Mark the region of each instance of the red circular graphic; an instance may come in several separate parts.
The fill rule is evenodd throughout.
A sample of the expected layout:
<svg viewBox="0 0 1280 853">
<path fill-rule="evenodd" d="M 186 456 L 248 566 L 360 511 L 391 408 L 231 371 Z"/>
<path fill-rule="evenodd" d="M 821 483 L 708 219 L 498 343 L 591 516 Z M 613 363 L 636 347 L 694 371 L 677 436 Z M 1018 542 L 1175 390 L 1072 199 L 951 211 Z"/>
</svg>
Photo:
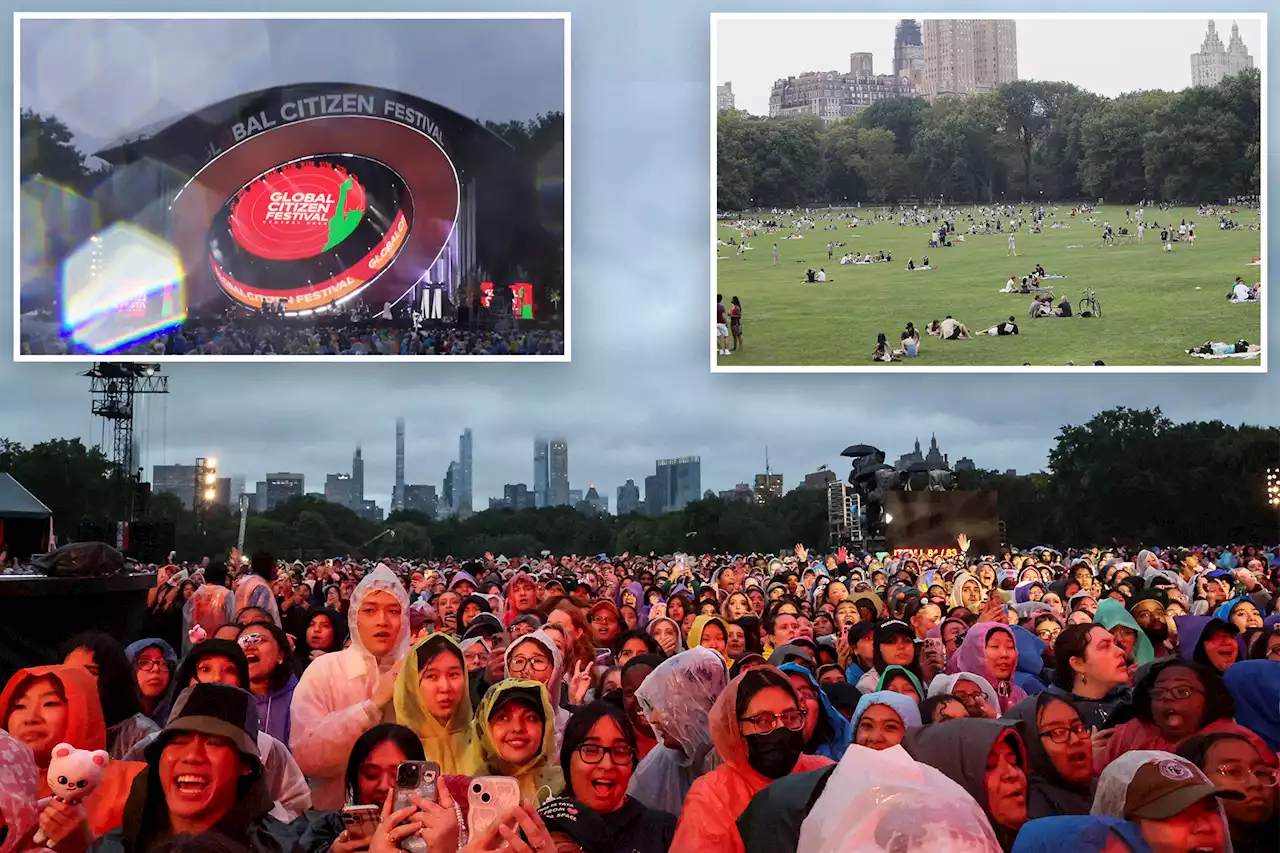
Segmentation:
<svg viewBox="0 0 1280 853">
<path fill-rule="evenodd" d="M 352 232 L 341 223 L 356 221 L 363 217 L 366 207 L 366 193 L 359 181 L 339 166 L 326 162 L 309 161 L 287 165 L 259 177 L 242 189 L 233 203 L 229 220 L 232 236 L 241 247 L 255 255 L 272 261 L 289 261 L 312 257 L 329 248 L 331 239 L 338 243 Z"/>
</svg>

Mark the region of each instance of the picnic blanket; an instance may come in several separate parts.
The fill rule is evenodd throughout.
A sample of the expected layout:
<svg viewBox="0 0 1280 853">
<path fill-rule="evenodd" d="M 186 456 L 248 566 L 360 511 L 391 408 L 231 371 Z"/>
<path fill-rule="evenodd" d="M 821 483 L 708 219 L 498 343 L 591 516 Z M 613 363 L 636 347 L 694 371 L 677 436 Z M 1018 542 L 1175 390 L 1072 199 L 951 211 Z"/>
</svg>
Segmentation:
<svg viewBox="0 0 1280 853">
<path fill-rule="evenodd" d="M 1205 359 L 1240 358 L 1249 358 L 1260 357 L 1261 351 L 1256 352 L 1236 353 L 1211 354 L 1191 353 L 1194 357 Z"/>
</svg>

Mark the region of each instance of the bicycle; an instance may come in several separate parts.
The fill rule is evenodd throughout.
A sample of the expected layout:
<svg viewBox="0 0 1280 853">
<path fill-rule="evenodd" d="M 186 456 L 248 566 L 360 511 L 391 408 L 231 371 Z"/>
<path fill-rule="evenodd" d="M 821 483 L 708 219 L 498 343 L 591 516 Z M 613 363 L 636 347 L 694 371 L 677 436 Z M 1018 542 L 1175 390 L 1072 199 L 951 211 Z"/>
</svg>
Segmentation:
<svg viewBox="0 0 1280 853">
<path fill-rule="evenodd" d="M 1078 304 L 1078 314 L 1085 315 L 1086 311 L 1090 312 L 1091 316 L 1100 318 L 1102 314 L 1099 301 L 1091 288 L 1086 288 L 1083 293 L 1083 297 Z"/>
</svg>

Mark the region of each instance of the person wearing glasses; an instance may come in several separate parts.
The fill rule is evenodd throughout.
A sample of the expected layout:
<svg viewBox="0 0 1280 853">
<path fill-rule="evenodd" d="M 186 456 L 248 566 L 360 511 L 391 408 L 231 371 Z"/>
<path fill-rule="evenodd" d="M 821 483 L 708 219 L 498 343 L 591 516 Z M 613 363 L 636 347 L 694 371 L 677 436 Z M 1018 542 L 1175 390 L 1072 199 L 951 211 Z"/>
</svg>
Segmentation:
<svg viewBox="0 0 1280 853">
<path fill-rule="evenodd" d="M 676 820 L 675 815 L 649 808 L 626 793 L 638 761 L 635 734 L 624 712 L 614 705 L 601 701 L 594 701 L 578 710 L 568 722 L 560 750 L 560 764 L 565 776 L 564 796 L 573 798 L 582 806 L 600 816 L 611 834 L 608 850 L 642 853 L 667 853 L 675 832 Z"/>
<path fill-rule="evenodd" d="M 1280 822 L 1277 815 L 1278 774 L 1275 755 L 1268 750 L 1264 751 L 1241 735 L 1233 733 L 1218 733 L 1193 737 L 1179 746 L 1176 754 L 1196 764 L 1214 784 L 1240 793 L 1244 799 L 1224 800 L 1222 804 L 1228 818 L 1228 827 L 1235 853 L 1272 853 L 1280 836 Z"/>
<path fill-rule="evenodd" d="M 546 631 L 541 629 L 520 637 L 505 650 L 506 678 L 531 680 L 543 684 L 552 698 L 553 718 L 557 745 L 571 714 L 562 706 L 567 700 L 567 688 L 564 677 L 563 659 L 555 641 Z"/>
<path fill-rule="evenodd" d="M 746 671 L 728 683 L 708 714 L 712 742 L 723 764 L 694 781 L 685 800 L 670 850 L 674 853 L 742 853 L 744 846 L 735 821 L 757 793 L 775 780 L 791 774 L 807 772 L 833 763 L 828 758 L 803 754 L 805 718 L 798 696 L 788 677 L 773 666 L 765 666 Z"/>
<path fill-rule="evenodd" d="M 163 726 L 167 721 L 170 708 L 169 688 L 177 661 L 176 653 L 165 640 L 157 638 L 147 638 L 138 640 L 125 648 L 125 655 L 134 668 L 141 698 L 143 713 L 158 726 Z"/>
<path fill-rule="evenodd" d="M 1092 802 L 1093 761 L 1091 733 L 1084 725 L 1073 701 L 1068 698 L 1045 692 L 1041 692 L 1016 705 L 1002 719 L 1016 722 L 1028 754 L 1027 820 L 1065 815 L 1088 815 Z"/>
</svg>

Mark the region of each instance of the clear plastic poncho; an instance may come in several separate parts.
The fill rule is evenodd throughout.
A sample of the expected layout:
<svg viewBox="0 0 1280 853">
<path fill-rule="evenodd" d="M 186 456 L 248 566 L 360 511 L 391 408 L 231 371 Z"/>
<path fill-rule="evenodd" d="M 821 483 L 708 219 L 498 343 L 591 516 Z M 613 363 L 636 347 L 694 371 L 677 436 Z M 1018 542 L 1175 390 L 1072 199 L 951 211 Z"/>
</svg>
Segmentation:
<svg viewBox="0 0 1280 853">
<path fill-rule="evenodd" d="M 636 691 L 636 699 L 656 732 L 660 731 L 681 743 L 681 750 L 668 748 L 661 740 L 637 766 L 627 792 L 649 808 L 679 815 L 692 782 L 719 764 L 714 755 L 707 714 L 728 683 L 728 673 L 723 659 L 710 648 L 696 647 L 669 658 L 650 673 Z"/>
<path fill-rule="evenodd" d="M 1168 761 L 1176 762 L 1189 770 L 1198 781 L 1205 785 L 1214 785 L 1205 774 L 1191 762 L 1171 753 L 1155 750 L 1135 750 L 1120 755 L 1109 764 L 1098 778 L 1091 814 L 1124 819 L 1128 788 L 1138 770 L 1148 763 Z M 1223 821 L 1225 842 L 1224 853 L 1234 853 L 1225 812 L 1219 799 L 1215 804 Z"/>
<path fill-rule="evenodd" d="M 962 787 L 932 766 L 914 761 L 901 746 L 879 751 L 851 744 L 802 825 L 796 853 L 932 853 L 937 850 L 952 853 L 1001 853 L 1001 849 L 983 809 Z"/>
</svg>

